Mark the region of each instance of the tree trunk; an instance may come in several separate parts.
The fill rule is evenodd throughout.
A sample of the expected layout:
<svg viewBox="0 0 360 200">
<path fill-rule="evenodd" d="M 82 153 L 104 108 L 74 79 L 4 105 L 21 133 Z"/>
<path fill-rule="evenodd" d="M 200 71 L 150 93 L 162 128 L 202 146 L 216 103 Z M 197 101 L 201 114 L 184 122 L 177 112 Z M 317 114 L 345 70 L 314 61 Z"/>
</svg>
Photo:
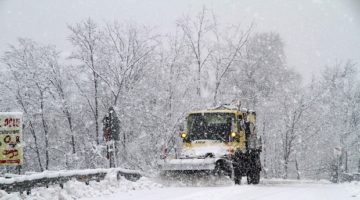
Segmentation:
<svg viewBox="0 0 360 200">
<path fill-rule="evenodd" d="M 286 179 L 288 178 L 288 161 L 287 158 L 284 162 L 284 173 L 283 178 Z"/>
<path fill-rule="evenodd" d="M 74 154 L 76 153 L 75 144 L 75 139 L 73 133 L 73 129 L 71 116 L 69 111 L 67 107 L 63 108 L 66 110 L 64 110 L 69 126 L 70 133 L 71 135 L 71 139 L 72 153 Z"/>
<path fill-rule="evenodd" d="M 289 151 L 289 134 L 287 130 L 285 134 L 284 149 L 284 153 L 283 157 L 284 161 L 284 173 L 283 178 L 286 179 L 287 179 L 288 173 L 288 165 L 289 153 L 288 149 Z"/>
<path fill-rule="evenodd" d="M 99 116 L 98 111 L 98 76 L 94 70 L 93 74 L 94 78 L 94 88 L 95 92 L 94 90 L 95 96 L 94 94 L 95 108 L 94 118 L 95 122 L 95 130 L 96 142 L 99 146 L 100 141 L 99 143 L 99 131 L 98 114 Z"/>
<path fill-rule="evenodd" d="M 265 134 L 266 128 L 266 122 L 265 120 L 267 119 L 264 119 L 263 126 L 263 135 L 262 139 L 263 143 L 262 142 L 263 156 L 263 165 L 264 171 L 263 169 L 264 177 L 265 178 L 267 178 L 267 154 L 266 149 L 267 151 L 266 146 L 266 138 Z"/>
<path fill-rule="evenodd" d="M 218 99 L 217 101 L 218 90 L 220 85 L 220 82 L 218 81 L 216 81 L 215 89 L 214 94 L 214 106 L 218 105 L 217 104 Z"/>
<path fill-rule="evenodd" d="M 344 165 L 345 169 L 345 172 L 348 173 L 348 154 L 347 150 L 344 151 L 345 161 L 345 167 Z"/>
<path fill-rule="evenodd" d="M 200 98 L 201 94 L 201 63 L 202 62 L 198 61 L 198 66 L 197 81 L 197 94 Z"/>
<path fill-rule="evenodd" d="M 171 123 L 172 115 L 172 110 L 173 104 L 172 106 L 173 96 L 173 87 L 174 79 L 173 64 L 171 64 L 170 67 L 170 75 L 169 90 L 169 94 L 168 105 L 169 107 L 168 118 Z"/>
<path fill-rule="evenodd" d="M 34 139 L 35 149 L 35 151 L 37 158 L 40 169 L 40 171 L 44 171 L 41 161 L 39 149 L 37 141 L 37 137 L 35 131 L 35 130 L 31 121 L 29 121 L 30 131 Z"/>
<path fill-rule="evenodd" d="M 29 120 L 30 133 L 31 133 L 34 139 L 35 149 L 35 151 L 37 158 L 40 170 L 40 171 L 44 171 L 41 161 L 39 149 L 39 146 L 38 146 L 36 133 L 31 120 Z M 25 106 L 20 96 L 19 92 L 18 91 L 17 100 L 21 106 L 25 114 L 29 116 L 29 115 Z"/>
<path fill-rule="evenodd" d="M 40 103 L 41 113 L 42 124 L 43 126 L 45 141 L 45 169 L 48 170 L 49 164 L 49 148 L 48 131 L 48 127 L 45 119 L 44 112 L 44 106 L 43 93 L 44 92 L 40 91 L 41 97 Z"/>
<path fill-rule="evenodd" d="M 295 156 L 295 166 L 297 175 L 297 179 L 300 180 L 301 176 L 300 178 L 300 173 L 297 159 Z"/>
</svg>

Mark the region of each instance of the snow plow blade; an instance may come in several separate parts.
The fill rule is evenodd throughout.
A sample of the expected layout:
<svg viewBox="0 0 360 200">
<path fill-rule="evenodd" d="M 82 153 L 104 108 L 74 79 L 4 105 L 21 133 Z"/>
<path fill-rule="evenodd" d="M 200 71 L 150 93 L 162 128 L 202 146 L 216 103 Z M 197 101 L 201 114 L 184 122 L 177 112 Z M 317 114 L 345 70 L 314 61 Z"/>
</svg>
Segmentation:
<svg viewBox="0 0 360 200">
<path fill-rule="evenodd" d="M 168 159 L 160 160 L 158 163 L 159 166 L 161 171 L 201 171 L 214 170 L 216 166 L 216 161 L 219 159 L 213 158 L 208 158 L 204 159 Z"/>
</svg>

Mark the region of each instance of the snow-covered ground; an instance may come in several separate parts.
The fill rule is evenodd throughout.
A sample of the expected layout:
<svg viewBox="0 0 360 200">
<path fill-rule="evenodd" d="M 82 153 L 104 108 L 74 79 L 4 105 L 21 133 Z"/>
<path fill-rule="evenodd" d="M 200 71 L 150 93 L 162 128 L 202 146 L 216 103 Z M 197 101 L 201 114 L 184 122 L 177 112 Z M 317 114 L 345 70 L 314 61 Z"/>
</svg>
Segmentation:
<svg viewBox="0 0 360 200">
<path fill-rule="evenodd" d="M 205 187 L 197 188 L 193 187 L 185 188 L 174 187 L 140 191 L 120 192 L 105 196 L 94 198 L 85 198 L 82 200 L 115 200 L 119 199 L 126 200 L 137 200 L 141 199 L 152 200 L 164 200 L 168 199 L 175 200 L 212 200 L 235 199 L 244 199 L 261 200 L 265 199 L 284 200 L 308 200 L 312 199 L 317 200 L 328 200 L 335 199 L 333 200 L 360 199 L 359 192 L 355 192 L 355 187 L 350 187 L 342 185 L 329 185 L 307 184 L 305 185 L 299 185 L 253 186 L 244 185 L 244 186 L 218 187 Z"/>
<path fill-rule="evenodd" d="M 356 200 L 360 199 L 360 183 L 352 183 L 334 184 L 323 182 L 316 182 L 306 181 L 302 182 L 296 181 L 286 181 L 271 180 L 267 181 L 263 181 L 263 183 L 259 185 L 230 185 L 210 187 L 171 187 L 155 188 L 150 190 L 130 191 L 125 192 L 121 191 L 112 194 L 99 197 L 88 198 L 84 198 L 80 200 L 137 200 L 141 199 L 152 200 L 218 200 L 231 199 L 235 200 L 239 199 L 256 200 L 266 200 L 270 199 L 279 200 L 331 200 Z"/>
<path fill-rule="evenodd" d="M 66 184 L 62 190 L 58 186 L 33 190 L 31 195 L 10 194 L 0 193 L 0 200 L 18 200 L 22 199 L 31 200 L 71 200 L 75 199 L 84 200 L 181 200 L 209 200 L 238 199 L 261 200 L 265 199 L 286 200 L 290 199 L 293 200 L 332 200 L 360 200 L 360 182 L 333 184 L 326 181 L 287 181 L 274 179 L 264 180 L 258 185 L 234 185 L 228 181 L 217 181 L 214 185 L 211 179 L 207 180 L 186 182 L 179 183 L 175 181 L 171 182 L 160 181 L 156 179 L 142 178 L 136 182 L 132 182 L 125 179 L 118 181 L 113 177 L 107 177 L 103 182 L 90 182 L 89 186 L 76 181 L 72 181 Z"/>
</svg>

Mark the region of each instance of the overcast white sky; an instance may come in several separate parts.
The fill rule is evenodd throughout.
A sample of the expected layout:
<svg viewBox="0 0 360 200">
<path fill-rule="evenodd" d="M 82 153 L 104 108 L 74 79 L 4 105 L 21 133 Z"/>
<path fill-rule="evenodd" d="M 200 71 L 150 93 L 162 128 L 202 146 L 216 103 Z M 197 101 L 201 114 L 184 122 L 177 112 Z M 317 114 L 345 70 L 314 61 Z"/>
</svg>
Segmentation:
<svg viewBox="0 0 360 200">
<path fill-rule="evenodd" d="M 61 51 L 70 51 L 70 45 L 66 38 L 70 34 L 66 26 L 90 17 L 99 22 L 117 20 L 130 20 L 138 23 L 157 27 L 161 31 L 165 32 L 174 29 L 175 20 L 185 14 L 199 12 L 203 6 L 217 14 L 222 21 L 230 24 L 241 23 L 245 25 L 255 20 L 257 31 L 270 31 L 279 32 L 286 46 L 287 63 L 308 78 L 313 72 L 318 73 L 324 65 L 332 64 L 336 61 L 344 61 L 351 59 L 360 64 L 360 0 L 309 0 L 305 1 L 277 0 L 158 0 L 21 0 L 0 0 L 0 55 L 6 50 L 8 44 L 13 44 L 17 37 L 27 37 L 44 44 L 55 44 Z"/>
</svg>

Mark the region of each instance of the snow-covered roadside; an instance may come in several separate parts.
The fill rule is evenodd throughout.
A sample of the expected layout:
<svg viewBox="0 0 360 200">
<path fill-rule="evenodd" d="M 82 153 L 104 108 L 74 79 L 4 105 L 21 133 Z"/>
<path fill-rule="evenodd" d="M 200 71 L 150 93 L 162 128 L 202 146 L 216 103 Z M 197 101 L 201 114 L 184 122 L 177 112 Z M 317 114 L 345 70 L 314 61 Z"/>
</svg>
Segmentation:
<svg viewBox="0 0 360 200">
<path fill-rule="evenodd" d="M 34 189 L 31 195 L 21 195 L 17 193 L 10 194 L 0 191 L 0 200 L 7 200 L 73 200 L 77 199 L 86 200 L 116 200 L 120 199 L 125 200 L 134 200 L 138 199 L 157 200 L 163 199 L 176 200 L 199 200 L 204 199 L 209 200 L 232 199 L 251 199 L 255 200 L 270 199 L 283 200 L 288 199 L 297 200 L 301 200 L 305 199 L 312 200 L 332 199 L 337 200 L 360 200 L 360 182 L 333 184 L 327 181 L 300 180 L 263 179 L 259 185 L 249 185 L 245 184 L 239 185 L 229 184 L 225 179 L 222 185 L 218 184 L 214 184 L 213 180 L 209 179 L 210 183 L 202 185 L 206 180 L 202 180 L 191 186 L 180 183 L 165 187 L 162 183 L 156 180 L 143 177 L 135 183 L 122 178 L 118 181 L 115 175 L 110 175 L 100 182 L 91 181 L 89 185 L 74 180 L 65 184 L 63 190 L 58 186 L 52 186 L 48 188 L 42 188 Z"/>
<path fill-rule="evenodd" d="M 30 195 L 16 193 L 8 194 L 4 191 L 0 191 L 0 200 L 61 200 L 72 200 L 87 197 L 97 197 L 107 195 L 114 193 L 123 192 L 125 193 L 129 191 L 136 190 L 148 190 L 162 187 L 162 185 L 155 183 L 144 177 L 135 182 L 129 181 L 122 177 L 118 181 L 115 174 L 109 174 L 104 180 L 100 182 L 92 181 L 87 186 L 85 183 L 74 180 L 68 182 L 64 185 L 64 189 L 62 189 L 57 185 L 51 186 L 48 188 L 40 188 L 34 189 Z"/>
</svg>

